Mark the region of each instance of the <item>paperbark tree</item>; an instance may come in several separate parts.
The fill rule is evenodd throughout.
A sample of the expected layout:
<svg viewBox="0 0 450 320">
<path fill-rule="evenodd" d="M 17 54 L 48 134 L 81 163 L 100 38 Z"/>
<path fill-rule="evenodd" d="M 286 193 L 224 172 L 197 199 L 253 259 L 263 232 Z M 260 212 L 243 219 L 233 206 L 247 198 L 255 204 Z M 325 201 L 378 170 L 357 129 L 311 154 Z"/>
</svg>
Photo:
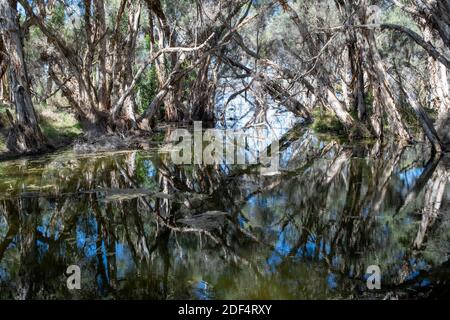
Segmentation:
<svg viewBox="0 0 450 320">
<path fill-rule="evenodd" d="M 445 151 L 450 151 L 450 93 L 447 74 L 450 65 L 450 61 L 443 52 L 450 49 L 450 0 L 414 0 L 410 6 L 398 0 L 393 0 L 394 4 L 396 5 L 418 22 L 423 34 L 423 38 L 411 30 L 400 26 L 384 25 L 385 28 L 390 28 L 405 33 L 419 45 L 426 50 L 429 55 L 428 62 L 429 83 L 428 87 L 430 92 L 429 97 L 430 107 L 438 111 L 438 118 L 436 124 L 436 128 L 441 145 Z"/>
<path fill-rule="evenodd" d="M 140 26 L 141 8 L 140 2 L 121 0 L 113 18 L 114 24 L 112 30 L 107 28 L 107 24 L 105 12 L 105 2 L 101 1 L 83 0 L 83 22 L 79 31 L 79 43 L 71 44 L 49 24 L 46 10 L 35 11 L 29 1 L 19 0 L 25 11 L 28 18 L 34 21 L 36 25 L 45 36 L 48 43 L 56 50 L 48 50 L 41 54 L 42 61 L 48 65 L 52 79 L 55 83 L 60 85 L 63 94 L 75 111 L 85 131 L 98 135 L 106 132 L 121 131 L 127 131 L 136 127 L 134 89 L 136 78 L 143 72 L 133 72 L 133 67 L 137 39 Z M 122 28 L 125 23 L 126 29 Z"/>
<path fill-rule="evenodd" d="M 308 90 L 314 89 L 310 91 L 317 96 L 324 96 L 323 100 L 334 112 L 336 116 L 348 131 L 357 128 L 357 126 L 354 119 L 346 109 L 344 105 L 338 100 L 331 85 L 326 78 L 325 78 L 320 75 L 327 72 L 323 67 L 317 64 L 311 74 L 320 78 L 316 88 L 309 86 Z M 315 57 L 316 61 L 319 56 L 318 49 L 318 44 L 310 34 L 309 29 L 305 22 L 301 19 L 295 10 L 285 1 L 280 1 L 284 10 L 288 13 L 290 18 L 297 28 L 305 43 L 307 50 L 311 56 Z M 306 79 L 299 79 L 305 84 Z"/>
<path fill-rule="evenodd" d="M 39 127 L 38 120 L 32 101 L 30 90 L 26 64 L 25 63 L 21 37 L 21 33 L 17 17 L 17 1 L 11 0 L 2 0 L 0 3 L 0 21 L 1 31 L 5 49 L 8 55 L 9 75 L 10 88 L 12 95 L 15 108 L 15 121 L 10 115 L 10 120 L 12 123 L 12 128 L 8 136 L 7 143 L 8 148 L 12 151 L 20 153 L 40 151 L 46 147 L 45 143 L 45 139 Z"/>
<path fill-rule="evenodd" d="M 180 72 L 180 54 L 176 52 L 172 52 L 167 56 L 162 54 L 155 62 L 159 84 L 161 89 L 168 83 L 171 89 L 166 91 L 163 97 L 159 103 L 163 102 L 164 106 L 165 120 L 171 122 L 183 120 L 184 115 L 179 102 L 182 80 L 183 77 L 174 76 L 174 73 Z M 152 51 L 167 47 L 175 47 L 177 42 L 177 32 L 169 27 L 169 21 L 163 9 L 161 1 L 157 0 L 147 0 L 145 1 L 150 14 L 150 27 L 149 25 Z"/>
<path fill-rule="evenodd" d="M 428 87 L 429 93 L 429 99 L 430 107 L 438 112 L 438 116 L 436 125 L 438 136 L 441 141 L 442 146 L 446 151 L 450 150 L 450 91 L 447 73 L 448 73 L 447 67 L 441 62 L 432 56 L 428 56 L 428 65 L 429 83 Z M 422 28 L 425 42 L 432 43 L 433 39 L 433 31 L 427 23 L 423 21 Z M 439 40 L 435 47 L 440 48 L 444 48 L 443 41 Z"/>
<path fill-rule="evenodd" d="M 6 100 L 5 80 L 7 68 L 7 63 L 8 57 L 4 45 L 2 37 L 0 35 L 0 101 L 6 101 L 7 99 Z"/>
</svg>

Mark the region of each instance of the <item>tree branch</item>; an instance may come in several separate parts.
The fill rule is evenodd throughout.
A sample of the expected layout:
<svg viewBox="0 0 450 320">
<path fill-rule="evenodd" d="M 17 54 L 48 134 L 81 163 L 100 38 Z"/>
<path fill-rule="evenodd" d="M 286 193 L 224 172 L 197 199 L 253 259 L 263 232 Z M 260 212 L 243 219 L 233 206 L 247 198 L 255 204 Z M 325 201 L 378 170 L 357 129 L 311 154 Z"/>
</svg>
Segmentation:
<svg viewBox="0 0 450 320">
<path fill-rule="evenodd" d="M 440 62 L 445 65 L 447 69 L 450 69 L 450 61 L 433 46 L 430 42 L 426 42 L 421 36 L 412 30 L 406 27 L 398 25 L 392 24 L 380 24 L 381 29 L 389 29 L 401 32 L 405 34 L 428 52 L 432 57 Z"/>
</svg>

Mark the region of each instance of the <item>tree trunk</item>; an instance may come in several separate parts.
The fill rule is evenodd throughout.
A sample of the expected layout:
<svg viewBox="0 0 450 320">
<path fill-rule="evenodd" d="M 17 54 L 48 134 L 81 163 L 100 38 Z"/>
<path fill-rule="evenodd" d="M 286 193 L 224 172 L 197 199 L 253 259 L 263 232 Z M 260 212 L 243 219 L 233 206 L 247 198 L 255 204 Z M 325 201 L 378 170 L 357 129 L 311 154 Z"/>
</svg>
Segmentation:
<svg viewBox="0 0 450 320">
<path fill-rule="evenodd" d="M 213 122 L 215 118 L 214 109 L 215 101 L 215 97 L 216 83 L 209 78 L 210 65 L 212 56 L 208 55 L 198 73 L 197 77 L 191 90 L 191 95 L 189 103 L 189 110 L 191 110 L 190 121 L 196 121 Z"/>
<path fill-rule="evenodd" d="M 9 70 L 10 86 L 16 111 L 16 117 L 14 125 L 8 137 L 7 146 L 11 151 L 20 153 L 29 152 L 36 152 L 42 150 L 45 146 L 45 140 L 39 127 L 37 118 L 30 94 L 28 77 L 25 63 L 16 10 L 17 2 L 13 0 L 3 0 L 0 2 L 1 22 L 1 26 L 5 48 L 9 55 Z"/>
<path fill-rule="evenodd" d="M 96 19 L 100 35 L 101 36 L 99 46 L 99 56 L 98 79 L 98 90 L 99 110 L 106 111 L 110 109 L 110 99 L 108 95 L 107 88 L 107 72 L 106 61 L 107 53 L 106 49 L 107 45 L 107 38 L 103 35 L 106 31 L 105 7 L 104 0 L 96 0 L 95 3 Z"/>
<path fill-rule="evenodd" d="M 352 101 L 355 109 L 358 116 L 358 119 L 362 121 L 365 120 L 367 111 L 366 112 L 365 97 L 364 89 L 365 81 L 364 77 L 363 60 L 363 46 L 362 48 L 360 37 L 355 30 L 351 30 L 350 39 L 349 38 L 350 43 L 348 46 L 349 57 L 351 69 L 352 79 L 351 83 L 352 93 Z"/>
<path fill-rule="evenodd" d="M 429 98 L 431 107 L 437 111 L 443 109 L 450 104 L 449 89 L 448 81 L 447 76 L 447 70 L 445 66 L 434 58 L 430 56 L 428 58 L 428 70 L 430 82 L 429 85 L 430 96 Z M 422 28 L 423 35 L 425 41 L 430 42 L 433 40 L 433 32 L 431 28 L 425 23 Z"/>
<path fill-rule="evenodd" d="M 430 95 L 429 98 L 430 107 L 438 112 L 438 117 L 436 125 L 440 141 L 441 139 L 442 146 L 445 151 L 449 151 L 450 149 L 450 91 L 447 74 L 447 68 L 433 57 L 429 56 L 428 58 L 429 88 Z M 424 40 L 431 43 L 433 39 L 433 30 L 426 22 L 422 22 L 422 29 Z M 441 45 L 435 44 L 436 47 L 444 47 L 441 42 Z"/>
<path fill-rule="evenodd" d="M 125 44 L 123 50 L 119 52 L 121 69 L 119 73 L 119 97 L 122 97 L 129 89 L 132 85 L 134 76 L 133 75 L 133 66 L 135 63 L 135 57 L 134 52 L 136 49 L 136 41 L 138 36 L 140 19 L 141 19 L 141 3 L 137 3 L 130 6 L 129 10 L 128 25 L 128 34 L 125 40 Z M 137 109 L 135 93 L 133 90 L 125 100 L 122 107 L 118 110 L 112 110 L 112 114 L 113 122 L 118 130 L 126 130 L 124 131 L 135 129 L 137 128 L 136 118 L 135 113 Z M 120 119 L 115 119 L 119 112 L 120 110 Z M 100 86 L 100 92 L 103 90 Z"/>
<path fill-rule="evenodd" d="M 441 109 L 439 111 L 437 123 L 437 129 L 438 135 L 441 141 L 442 146 L 445 152 L 450 152 L 450 103 L 445 104 L 441 105 Z"/>
<path fill-rule="evenodd" d="M 444 205 L 444 199 L 446 186 L 449 181 L 450 176 L 448 171 L 441 165 L 435 172 L 433 176 L 429 181 L 426 187 L 425 193 L 424 206 L 421 213 L 422 215 L 422 219 L 414 243 L 414 247 L 417 249 L 422 249 L 426 241 L 426 237 L 435 222 L 438 219 Z"/>
<path fill-rule="evenodd" d="M 180 60 L 183 60 L 177 52 L 172 52 L 168 57 L 161 55 L 156 61 L 156 68 L 161 92 L 165 92 L 163 96 L 163 100 L 165 112 L 165 120 L 169 122 L 183 121 L 184 115 L 181 108 L 180 99 L 181 86 L 182 82 L 180 77 L 174 75 L 180 68 Z M 150 28 L 156 27 L 156 39 L 152 36 L 152 46 L 158 50 L 166 47 L 174 47 L 176 44 L 177 35 L 175 30 L 171 30 L 168 23 L 167 18 L 160 0 L 146 0 L 147 7 L 152 14 L 150 24 L 151 22 Z M 168 82 L 171 89 L 167 90 L 163 86 L 167 86 Z M 171 79 L 177 79 L 174 81 Z"/>
<path fill-rule="evenodd" d="M 6 94 L 5 83 L 6 78 L 6 74 L 8 63 L 6 56 L 7 55 L 1 54 L 6 51 L 4 45 L 2 37 L 0 35 L 0 101 L 7 101 L 9 100 Z"/>
<path fill-rule="evenodd" d="M 401 88 L 403 91 L 410 105 L 413 109 L 417 119 L 421 125 L 427 137 L 432 144 L 434 148 L 437 153 L 442 153 L 442 145 L 439 137 L 431 120 L 428 116 L 426 112 L 421 106 L 413 95 L 413 89 L 407 84 L 405 84 L 405 88 Z"/>
<path fill-rule="evenodd" d="M 375 101 L 374 106 L 374 116 L 377 118 L 372 118 L 372 123 L 377 127 L 376 131 L 382 131 L 383 126 L 382 122 L 383 114 L 382 110 L 387 114 L 387 118 L 390 129 L 397 139 L 405 141 L 411 140 L 410 134 L 404 124 L 393 97 L 392 90 L 388 80 L 388 76 L 383 62 L 377 47 L 373 29 L 364 31 L 368 54 L 367 60 L 370 64 L 368 66 L 371 79 L 373 92 Z M 380 109 L 382 104 L 384 106 L 384 110 Z"/>
<path fill-rule="evenodd" d="M 300 82 L 304 84 L 307 89 L 317 97 L 321 99 L 324 104 L 330 108 L 347 131 L 358 136 L 367 136 L 368 131 L 362 123 L 357 122 L 347 110 L 344 104 L 336 97 L 335 90 L 332 84 L 321 75 L 329 73 L 327 69 L 319 64 L 315 65 L 314 70 L 310 75 L 316 79 L 320 88 L 318 90 L 306 80 L 305 77 L 301 77 Z M 290 19 L 294 22 L 306 45 L 311 56 L 317 56 L 319 49 L 323 44 L 316 42 L 316 38 L 311 36 L 312 32 L 309 31 L 309 26 L 299 17 L 297 13 L 287 2 L 282 1 L 283 8 L 289 15 Z M 293 79 L 298 78 L 294 76 Z"/>
</svg>

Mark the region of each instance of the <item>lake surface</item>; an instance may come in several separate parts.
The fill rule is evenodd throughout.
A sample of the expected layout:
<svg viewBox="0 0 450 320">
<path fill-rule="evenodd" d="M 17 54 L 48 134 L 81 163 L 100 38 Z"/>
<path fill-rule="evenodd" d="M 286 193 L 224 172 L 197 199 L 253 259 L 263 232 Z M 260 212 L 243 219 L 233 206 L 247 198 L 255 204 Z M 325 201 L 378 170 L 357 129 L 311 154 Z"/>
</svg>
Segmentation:
<svg viewBox="0 0 450 320">
<path fill-rule="evenodd" d="M 448 297 L 450 238 L 450 196 L 448 160 L 434 160 L 425 144 L 402 148 L 397 145 L 344 145 L 332 140 L 319 137 L 307 129 L 298 129 L 282 134 L 279 174 L 261 175 L 258 165 L 240 166 L 173 165 L 168 151 L 152 150 L 78 155 L 68 151 L 40 158 L 0 163 L 0 299 L 66 299 L 323 299 L 382 298 L 391 295 L 401 298 Z M 366 285 L 366 268 L 372 265 L 380 266 L 382 276 L 382 290 L 370 292 Z M 68 290 L 65 273 L 70 264 L 81 267 L 81 290 Z"/>
</svg>

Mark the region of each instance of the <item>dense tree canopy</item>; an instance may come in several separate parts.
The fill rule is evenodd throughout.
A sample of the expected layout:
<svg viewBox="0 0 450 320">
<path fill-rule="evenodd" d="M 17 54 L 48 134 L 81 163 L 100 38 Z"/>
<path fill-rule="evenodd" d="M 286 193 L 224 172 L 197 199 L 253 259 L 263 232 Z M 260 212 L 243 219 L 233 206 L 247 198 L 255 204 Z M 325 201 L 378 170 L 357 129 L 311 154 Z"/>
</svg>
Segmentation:
<svg viewBox="0 0 450 320">
<path fill-rule="evenodd" d="M 74 114 L 87 136 L 97 136 L 104 133 L 148 131 L 161 122 L 222 121 L 234 99 L 245 99 L 253 108 L 253 123 L 264 121 L 268 110 L 281 108 L 307 120 L 313 120 L 315 111 L 321 109 L 333 114 L 350 138 L 391 136 L 398 140 L 408 142 L 417 139 L 415 126 L 419 125 L 438 153 L 448 147 L 449 88 L 447 75 L 449 64 L 449 20 L 450 4 L 448 0 L 381 1 L 313 0 L 241 0 L 237 1 L 181 0 L 177 1 L 151 0 L 134 1 L 2 0 L 1 46 L 2 104 L 16 106 L 9 119 L 13 124 L 7 145 L 14 151 L 38 150 L 48 146 L 37 125 L 33 104 L 57 104 Z"/>
</svg>

